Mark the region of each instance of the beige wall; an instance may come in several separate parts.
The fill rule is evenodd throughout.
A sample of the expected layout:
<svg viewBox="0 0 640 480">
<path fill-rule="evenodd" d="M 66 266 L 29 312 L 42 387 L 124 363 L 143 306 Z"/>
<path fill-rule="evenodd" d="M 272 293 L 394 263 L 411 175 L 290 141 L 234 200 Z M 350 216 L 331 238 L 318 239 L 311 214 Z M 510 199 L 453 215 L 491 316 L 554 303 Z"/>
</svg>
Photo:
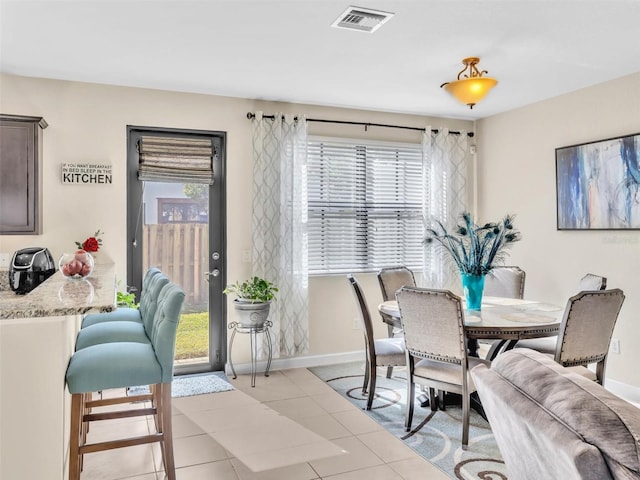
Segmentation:
<svg viewBox="0 0 640 480">
<path fill-rule="evenodd" d="M 242 250 L 250 249 L 250 208 L 251 137 L 247 111 L 303 113 L 310 117 L 471 130 L 470 122 L 314 106 L 285 104 L 240 99 L 0 75 L 0 113 L 43 116 L 50 125 L 44 132 L 44 234 L 37 236 L 0 236 L 0 251 L 9 253 L 27 245 L 49 246 L 55 257 L 73 248 L 75 240 L 82 240 L 99 228 L 105 232 L 102 254 L 116 262 L 123 284 L 126 270 L 126 125 L 135 125 L 227 131 L 228 280 L 249 276 L 251 266 L 241 261 Z M 478 145 L 478 207 L 481 220 L 494 219 L 508 212 L 515 214 L 525 239 L 513 248 L 509 263 L 521 265 L 527 272 L 526 296 L 563 304 L 574 291 L 578 280 L 586 271 L 608 276 L 610 286 L 625 289 L 627 298 L 614 335 L 621 340 L 621 355 L 610 355 L 608 377 L 640 387 L 640 349 L 635 345 L 640 339 L 640 326 L 636 321 L 640 310 L 640 290 L 637 280 L 640 269 L 640 231 L 614 231 L 558 232 L 555 227 L 555 147 L 640 132 L 640 73 L 479 121 L 475 141 Z M 356 306 L 343 276 L 313 277 L 310 282 L 310 355 L 347 352 L 362 349 L 362 337 L 353 327 Z M 109 186 L 61 185 L 60 165 L 65 162 L 111 163 L 115 182 Z M 310 134 L 418 142 L 419 133 L 390 129 L 353 127 L 311 123 Z M 380 295 L 374 275 L 360 275 L 373 315 Z M 236 362 L 247 361 L 240 343 L 233 354 Z M 386 333 L 380 321 L 377 325 L 379 335 Z"/>
<path fill-rule="evenodd" d="M 242 251 L 251 249 L 251 132 L 246 113 L 262 109 L 266 114 L 279 111 L 306 115 L 310 117 L 414 126 L 471 130 L 471 122 L 304 105 L 281 104 L 243 99 L 179 93 L 0 75 L 0 112 L 7 114 L 43 116 L 50 126 L 44 131 L 43 234 L 38 236 L 0 236 L 0 252 L 10 253 L 25 246 L 47 246 L 56 258 L 75 247 L 74 240 L 82 241 L 99 228 L 104 231 L 101 258 L 109 257 L 117 264 L 119 277 L 125 285 L 126 274 L 126 125 L 227 131 L 227 241 L 227 277 L 230 282 L 250 275 L 250 264 L 242 263 Z M 318 355 L 363 349 L 362 337 L 353 327 L 355 304 L 344 275 L 310 279 L 310 354 Z M 309 134 L 410 142 L 420 142 L 419 132 L 371 127 L 366 133 L 363 127 L 310 123 Z M 113 166 L 114 184 L 95 186 L 61 184 L 60 164 L 65 163 L 107 163 Z M 381 299 L 375 276 L 361 276 L 372 309 Z M 234 362 L 242 362 L 245 350 L 239 344 L 234 350 Z M 380 336 L 386 331 L 379 321 Z"/>
<path fill-rule="evenodd" d="M 481 220 L 493 220 L 508 212 L 517 214 L 516 222 L 523 234 L 523 241 L 513 247 L 509 263 L 520 265 L 527 273 L 525 296 L 564 304 L 569 296 L 576 293 L 578 280 L 587 272 L 606 275 L 610 287 L 618 287 L 624 290 L 626 297 L 614 334 L 621 342 L 621 355 L 609 355 L 607 377 L 640 388 L 640 282 L 640 231 L 556 231 L 555 148 L 640 132 L 640 73 L 629 76 L 505 113 L 478 122 L 478 206 Z"/>
</svg>

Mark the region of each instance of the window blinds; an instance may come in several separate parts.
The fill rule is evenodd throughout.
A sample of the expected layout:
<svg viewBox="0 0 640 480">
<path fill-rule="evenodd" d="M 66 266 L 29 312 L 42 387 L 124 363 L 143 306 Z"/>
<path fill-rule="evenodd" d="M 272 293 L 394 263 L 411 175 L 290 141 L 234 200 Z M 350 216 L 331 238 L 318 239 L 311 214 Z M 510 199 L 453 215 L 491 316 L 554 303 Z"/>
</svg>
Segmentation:
<svg viewBox="0 0 640 480">
<path fill-rule="evenodd" d="M 138 179 L 144 181 L 156 181 L 213 184 L 213 157 L 215 153 L 210 139 L 158 136 L 142 136 L 138 142 L 139 160 Z"/>
<path fill-rule="evenodd" d="M 423 185 L 422 153 L 419 145 L 366 144 L 362 142 L 311 138 L 308 144 L 309 266 L 310 273 L 340 273 L 358 271 L 373 271 L 385 266 L 404 265 L 416 269 L 422 269 L 423 247 L 423 223 L 422 219 Z"/>
</svg>

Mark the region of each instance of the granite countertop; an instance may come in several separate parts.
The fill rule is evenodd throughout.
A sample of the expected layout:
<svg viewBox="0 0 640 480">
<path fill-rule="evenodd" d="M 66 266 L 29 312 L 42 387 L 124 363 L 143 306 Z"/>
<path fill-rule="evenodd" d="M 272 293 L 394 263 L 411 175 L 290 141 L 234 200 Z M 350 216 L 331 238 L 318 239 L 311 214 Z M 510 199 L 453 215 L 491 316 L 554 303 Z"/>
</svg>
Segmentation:
<svg viewBox="0 0 640 480">
<path fill-rule="evenodd" d="M 106 312 L 115 310 L 116 304 L 116 269 L 114 264 L 97 264 L 91 276 L 80 280 L 73 280 L 65 278 L 59 270 L 56 273 L 32 291 L 24 295 L 18 295 L 9 290 L 0 290 L 0 319 L 32 318 L 84 314 L 90 312 Z"/>
</svg>

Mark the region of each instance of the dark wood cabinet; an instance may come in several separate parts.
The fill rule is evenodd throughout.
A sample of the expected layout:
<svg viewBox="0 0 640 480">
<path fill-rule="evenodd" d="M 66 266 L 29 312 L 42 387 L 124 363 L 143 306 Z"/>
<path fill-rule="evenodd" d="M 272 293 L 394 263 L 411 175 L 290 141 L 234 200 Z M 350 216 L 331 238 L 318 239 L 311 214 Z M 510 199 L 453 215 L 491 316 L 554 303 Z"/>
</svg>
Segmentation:
<svg viewBox="0 0 640 480">
<path fill-rule="evenodd" d="M 0 114 L 0 234 L 40 234 L 42 226 L 42 130 L 47 127 L 46 121 L 41 117 L 24 116 Z"/>
</svg>

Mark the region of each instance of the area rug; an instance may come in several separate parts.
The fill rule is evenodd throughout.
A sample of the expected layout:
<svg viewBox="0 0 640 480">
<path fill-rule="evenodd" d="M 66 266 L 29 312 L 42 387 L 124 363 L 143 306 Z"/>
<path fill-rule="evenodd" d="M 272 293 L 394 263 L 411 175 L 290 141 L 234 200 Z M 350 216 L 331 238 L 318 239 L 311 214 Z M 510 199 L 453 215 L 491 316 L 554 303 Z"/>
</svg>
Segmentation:
<svg viewBox="0 0 640 480">
<path fill-rule="evenodd" d="M 362 394 L 362 388 L 364 376 L 364 363 L 347 363 L 338 365 L 309 368 L 309 370 L 326 382 L 335 390 L 359 407 L 373 419 L 415 451 L 447 474 L 450 478 L 464 480 L 477 479 L 490 480 L 507 479 L 506 469 L 488 422 L 475 411 L 471 409 L 468 450 L 463 450 L 461 446 L 462 426 L 462 410 L 460 405 L 447 405 L 445 410 L 434 412 L 428 407 L 422 407 L 416 399 L 411 432 L 406 432 L 404 426 L 406 402 L 406 380 L 404 368 L 394 368 L 392 379 L 385 378 L 386 369 L 380 369 L 377 378 L 376 393 L 371 411 L 365 411 L 366 396 Z M 419 387 L 415 387 L 418 395 Z"/>
<path fill-rule="evenodd" d="M 176 398 L 196 395 L 229 391 L 235 389 L 227 380 L 226 375 L 222 372 L 208 372 L 203 374 L 183 375 L 175 377 L 172 383 L 172 397 Z M 136 386 L 128 389 L 128 395 L 135 395 L 147 393 L 149 392 L 148 386 Z"/>
</svg>

